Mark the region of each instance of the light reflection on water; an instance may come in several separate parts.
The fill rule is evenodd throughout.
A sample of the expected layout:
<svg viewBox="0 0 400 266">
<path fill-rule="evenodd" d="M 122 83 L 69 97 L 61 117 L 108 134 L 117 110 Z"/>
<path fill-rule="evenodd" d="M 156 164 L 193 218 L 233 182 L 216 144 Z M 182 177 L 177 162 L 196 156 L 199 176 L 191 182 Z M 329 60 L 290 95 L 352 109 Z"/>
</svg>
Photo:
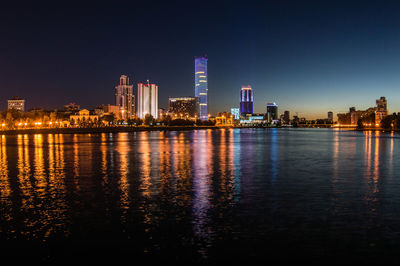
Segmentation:
<svg viewBox="0 0 400 266">
<path fill-rule="evenodd" d="M 398 224 L 400 220 L 399 168 L 399 135 L 394 133 L 340 131 L 336 130 L 291 130 L 224 129 L 174 132 L 139 132 L 129 133 L 21 135 L 0 137 L 0 209 L 2 214 L 0 227 L 1 239 L 37 240 L 94 238 L 101 233 L 105 240 L 127 241 L 141 252 L 156 253 L 165 250 L 182 250 L 200 258 L 212 258 L 222 245 L 236 245 L 239 250 L 242 245 L 265 239 L 272 241 L 300 237 L 319 253 L 321 244 L 316 240 L 323 237 L 327 246 L 337 241 L 355 242 L 369 252 L 389 239 L 391 244 L 400 244 Z"/>
</svg>

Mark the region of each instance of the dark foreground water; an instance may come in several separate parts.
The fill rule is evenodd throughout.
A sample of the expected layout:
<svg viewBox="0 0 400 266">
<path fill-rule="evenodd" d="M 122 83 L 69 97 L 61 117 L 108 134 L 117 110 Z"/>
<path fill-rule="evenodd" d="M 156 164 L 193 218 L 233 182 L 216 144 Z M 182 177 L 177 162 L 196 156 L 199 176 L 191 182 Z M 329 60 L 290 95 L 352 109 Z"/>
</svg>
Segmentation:
<svg viewBox="0 0 400 266">
<path fill-rule="evenodd" d="M 384 133 L 302 129 L 234 129 L 230 130 L 204 130 L 181 132 L 141 132 L 110 134 L 36 135 L 0 136 L 0 241 L 2 258 L 14 256 L 14 260 L 62 262 L 136 262 L 140 259 L 183 262 L 248 261 L 258 258 L 267 263 L 277 258 L 281 261 L 344 262 L 399 262 L 400 250 L 400 135 Z"/>
</svg>

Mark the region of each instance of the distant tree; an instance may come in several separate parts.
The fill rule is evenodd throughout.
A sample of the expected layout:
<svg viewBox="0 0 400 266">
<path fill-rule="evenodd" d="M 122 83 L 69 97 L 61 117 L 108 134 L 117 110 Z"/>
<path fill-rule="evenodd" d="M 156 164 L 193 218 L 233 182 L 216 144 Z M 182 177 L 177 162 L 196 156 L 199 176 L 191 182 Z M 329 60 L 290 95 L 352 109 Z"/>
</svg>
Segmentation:
<svg viewBox="0 0 400 266">
<path fill-rule="evenodd" d="M 389 115 L 385 117 L 381 120 L 381 124 L 380 122 L 382 128 L 386 130 L 390 130 L 393 129 L 393 125 L 395 124 L 395 120 L 397 119 L 397 115 L 395 114 L 391 115 Z"/>
<path fill-rule="evenodd" d="M 135 117 L 134 120 L 134 124 L 138 126 L 138 125 L 142 125 L 143 124 L 143 120 L 138 117 Z"/>
<path fill-rule="evenodd" d="M 170 125 L 171 121 L 172 121 L 172 117 L 169 115 L 165 115 L 165 117 L 164 115 L 160 121 L 163 125 Z"/>
<path fill-rule="evenodd" d="M 400 113 L 395 114 L 394 112 L 395 118 L 393 122 L 394 124 L 394 130 L 400 130 Z"/>
<path fill-rule="evenodd" d="M 113 113 L 105 115 L 104 115 L 102 119 L 107 122 L 109 126 L 113 124 L 116 119 L 116 115 Z"/>
<path fill-rule="evenodd" d="M 50 119 L 50 121 L 55 121 L 57 117 L 57 113 L 55 112 L 51 112 L 49 117 Z"/>
<path fill-rule="evenodd" d="M 128 118 L 126 121 L 129 126 L 133 126 L 135 124 L 135 120 L 132 118 Z"/>
<path fill-rule="evenodd" d="M 192 126 L 194 125 L 194 121 L 186 119 L 173 119 L 175 120 L 171 120 L 169 124 L 171 126 Z"/>
<path fill-rule="evenodd" d="M 215 121 L 209 120 L 203 120 L 205 121 L 198 119 L 197 119 L 195 123 L 196 125 L 201 126 L 213 126 L 215 125 Z"/>
<path fill-rule="evenodd" d="M 362 119 L 358 119 L 357 124 L 357 129 L 363 129 L 364 127 Z"/>
<path fill-rule="evenodd" d="M 153 125 L 154 123 L 154 119 L 152 115 L 148 114 L 147 113 L 144 119 L 144 124 L 147 125 Z"/>
<path fill-rule="evenodd" d="M 6 120 L 7 127 L 11 129 L 14 128 L 14 119 L 11 112 L 7 112 L 6 115 L 5 122 Z"/>
</svg>

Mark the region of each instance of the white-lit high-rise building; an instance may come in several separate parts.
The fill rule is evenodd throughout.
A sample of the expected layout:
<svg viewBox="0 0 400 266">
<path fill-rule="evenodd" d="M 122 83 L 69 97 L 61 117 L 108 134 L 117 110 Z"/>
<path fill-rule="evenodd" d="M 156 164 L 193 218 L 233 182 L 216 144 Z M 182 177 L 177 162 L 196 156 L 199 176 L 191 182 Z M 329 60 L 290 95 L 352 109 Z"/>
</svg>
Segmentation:
<svg viewBox="0 0 400 266">
<path fill-rule="evenodd" d="M 139 118 L 143 119 L 148 114 L 150 114 L 153 118 L 157 119 L 158 117 L 158 86 L 155 84 L 151 84 L 148 82 L 147 84 L 141 83 L 138 84 L 138 92 L 137 113 Z"/>
<path fill-rule="evenodd" d="M 121 115 L 122 118 L 131 118 L 135 116 L 135 96 L 133 93 L 133 87 L 134 86 L 129 83 L 129 79 L 130 78 L 125 75 L 121 75 L 119 85 L 115 87 L 115 104 L 116 106 L 120 106 L 122 114 Z"/>
</svg>

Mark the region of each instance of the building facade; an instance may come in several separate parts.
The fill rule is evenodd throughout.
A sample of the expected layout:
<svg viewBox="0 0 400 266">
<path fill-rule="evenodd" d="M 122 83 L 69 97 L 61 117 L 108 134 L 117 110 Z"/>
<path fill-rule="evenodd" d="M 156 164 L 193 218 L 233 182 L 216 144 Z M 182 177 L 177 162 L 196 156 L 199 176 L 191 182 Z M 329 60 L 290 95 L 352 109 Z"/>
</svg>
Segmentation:
<svg viewBox="0 0 400 266">
<path fill-rule="evenodd" d="M 231 113 L 234 117 L 235 120 L 239 120 L 240 118 L 240 109 L 238 108 L 231 108 Z"/>
<path fill-rule="evenodd" d="M 215 119 L 215 125 L 218 126 L 233 126 L 234 124 L 234 116 L 232 115 L 222 114 L 224 115 L 217 116 Z"/>
<path fill-rule="evenodd" d="M 69 103 L 68 105 L 64 105 L 64 111 L 68 113 L 75 113 L 79 112 L 80 108 L 80 105 L 78 105 L 74 103 Z"/>
<path fill-rule="evenodd" d="M 271 123 L 275 120 L 278 120 L 278 105 L 274 102 L 272 103 L 267 103 L 266 108 L 267 109 L 266 116 L 266 120 L 269 122 L 267 123 Z"/>
<path fill-rule="evenodd" d="M 115 87 L 115 104 L 116 106 L 120 106 L 121 108 L 123 119 L 126 119 L 131 118 L 135 116 L 135 96 L 133 93 L 133 86 L 134 85 L 130 84 L 129 78 L 125 75 L 121 75 L 119 85 Z"/>
<path fill-rule="evenodd" d="M 249 114 L 253 114 L 253 93 L 252 89 L 250 85 L 246 85 L 248 86 L 242 86 L 240 94 L 240 112 L 241 116 L 247 115 Z"/>
<path fill-rule="evenodd" d="M 150 85 L 149 80 L 147 84 L 143 83 L 139 83 L 138 86 L 138 95 L 137 110 L 137 114 L 139 118 L 144 119 L 147 114 L 151 115 L 153 118 L 158 119 L 158 86 L 155 84 L 151 84 Z"/>
<path fill-rule="evenodd" d="M 380 99 L 377 99 L 376 102 L 375 122 L 376 123 L 380 123 L 382 119 L 388 115 L 387 102 L 386 98 L 384 97 L 380 97 Z"/>
<path fill-rule="evenodd" d="M 198 110 L 199 114 L 199 118 L 202 120 L 207 120 L 208 118 L 208 75 L 207 70 L 208 58 L 204 57 L 196 57 L 195 60 L 195 97 L 199 98 L 199 106 Z"/>
<path fill-rule="evenodd" d="M 74 115 L 70 115 L 70 122 L 73 124 L 78 125 L 84 123 L 97 123 L 99 120 L 99 116 L 97 115 L 91 115 L 89 110 L 85 109 L 81 109 L 78 114 Z"/>
<path fill-rule="evenodd" d="M 329 111 L 328 114 L 328 121 L 331 123 L 333 123 L 333 112 Z"/>
<path fill-rule="evenodd" d="M 115 105 L 111 105 L 107 104 L 109 105 L 105 105 L 101 108 L 103 108 L 103 115 L 109 115 L 114 114 L 116 119 L 123 119 L 124 116 L 123 115 L 121 111 L 122 111 L 121 106 Z"/>
<path fill-rule="evenodd" d="M 284 113 L 282 119 L 282 124 L 289 125 L 290 123 L 290 112 L 288 111 L 284 111 Z"/>
<path fill-rule="evenodd" d="M 263 114 L 248 114 L 245 116 L 241 116 L 240 123 L 242 125 L 248 125 L 246 126 L 255 125 L 263 124 L 267 121 L 265 120 L 264 119 L 265 115 Z"/>
<path fill-rule="evenodd" d="M 169 106 L 168 113 L 170 113 L 174 115 L 193 118 L 198 116 L 199 98 L 195 97 L 179 97 L 175 98 L 169 98 Z"/>
<path fill-rule="evenodd" d="M 365 110 L 358 110 L 354 107 L 350 107 L 348 113 L 337 114 L 338 120 L 338 125 L 358 126 L 360 122 L 363 126 L 380 126 L 381 120 L 388 115 L 387 102 L 385 97 L 379 97 L 381 98 L 376 100 L 376 107 L 371 107 Z M 329 113 L 328 116 L 329 119 Z"/>
<path fill-rule="evenodd" d="M 18 97 L 13 97 L 12 99 L 8 100 L 8 108 L 9 110 L 12 109 L 24 112 L 25 110 L 25 100 Z"/>
</svg>

